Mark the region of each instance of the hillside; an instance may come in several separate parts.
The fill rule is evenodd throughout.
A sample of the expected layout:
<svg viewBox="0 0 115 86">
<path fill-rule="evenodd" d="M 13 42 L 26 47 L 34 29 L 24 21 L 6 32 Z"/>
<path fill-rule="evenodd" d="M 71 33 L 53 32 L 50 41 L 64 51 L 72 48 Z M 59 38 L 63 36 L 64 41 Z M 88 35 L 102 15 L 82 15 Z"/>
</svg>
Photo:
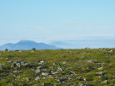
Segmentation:
<svg viewBox="0 0 115 86">
<path fill-rule="evenodd" d="M 10 50 L 29 50 L 33 48 L 35 48 L 39 50 L 40 49 L 57 49 L 57 47 L 56 46 L 43 43 L 38 43 L 33 41 L 27 40 L 21 40 L 23 41 L 19 41 L 19 42 L 14 44 L 10 43 L 5 44 L 1 46 L 0 45 L 0 50 L 5 50 L 6 48 Z"/>
<path fill-rule="evenodd" d="M 50 50 L 30 50 L 24 51 L 26 50 L 18 51 L 0 51 L 0 86 L 115 86 L 115 51 L 114 47 L 113 49 L 99 48 L 101 49 L 70 49 Z"/>
</svg>

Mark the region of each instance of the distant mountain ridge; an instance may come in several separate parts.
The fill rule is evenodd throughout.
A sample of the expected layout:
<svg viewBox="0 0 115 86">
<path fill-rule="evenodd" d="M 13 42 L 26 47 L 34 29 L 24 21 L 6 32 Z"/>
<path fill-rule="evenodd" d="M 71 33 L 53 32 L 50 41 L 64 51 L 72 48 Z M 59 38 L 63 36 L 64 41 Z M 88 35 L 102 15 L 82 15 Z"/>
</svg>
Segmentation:
<svg viewBox="0 0 115 86">
<path fill-rule="evenodd" d="M 89 48 L 115 48 L 115 39 L 109 39 L 111 40 L 107 39 L 105 40 L 103 39 L 95 39 L 91 40 L 67 40 L 63 42 L 64 41 L 55 41 L 50 44 L 52 44 L 58 47 L 60 47 L 64 49 L 79 49 L 88 47 Z"/>
<path fill-rule="evenodd" d="M 5 50 L 7 48 L 9 50 L 29 50 L 33 48 L 35 48 L 39 50 L 40 49 L 58 49 L 56 46 L 48 44 L 43 43 L 39 43 L 29 40 L 24 40 L 20 41 L 14 44 L 10 43 L 5 44 L 1 46 L 0 45 L 0 50 Z"/>
</svg>

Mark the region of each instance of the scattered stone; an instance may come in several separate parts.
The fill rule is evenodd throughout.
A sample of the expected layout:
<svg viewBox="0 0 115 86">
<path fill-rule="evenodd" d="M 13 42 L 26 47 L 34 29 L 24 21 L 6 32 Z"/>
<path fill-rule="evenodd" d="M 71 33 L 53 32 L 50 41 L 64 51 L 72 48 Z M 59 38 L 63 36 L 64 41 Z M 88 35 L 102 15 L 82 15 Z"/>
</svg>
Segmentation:
<svg viewBox="0 0 115 86">
<path fill-rule="evenodd" d="M 38 68 L 34 71 L 37 73 L 41 73 L 42 71 Z"/>
<path fill-rule="evenodd" d="M 89 80 L 85 78 L 82 80 L 87 81 Z"/>
<path fill-rule="evenodd" d="M 7 62 L 12 63 L 11 67 L 14 68 L 15 67 L 19 67 L 19 68 L 23 66 L 27 67 L 28 65 L 28 67 L 31 66 L 33 66 L 29 64 L 29 63 L 21 61 L 14 61 L 12 60 Z"/>
<path fill-rule="evenodd" d="M 99 75 L 105 75 L 107 73 L 105 72 L 98 72 Z"/>
<path fill-rule="evenodd" d="M 62 68 L 60 67 L 58 67 L 57 71 L 62 71 Z"/>
<path fill-rule="evenodd" d="M 15 61 L 11 60 L 9 61 L 6 62 L 12 63 Z"/>
<path fill-rule="evenodd" d="M 80 86 L 92 86 L 88 84 L 87 84 L 83 84 Z"/>
<path fill-rule="evenodd" d="M 99 67 L 101 68 L 96 68 L 99 70 L 103 70 L 103 67 Z"/>
<path fill-rule="evenodd" d="M 50 74 L 48 73 L 42 72 L 41 75 L 44 76 L 48 76 Z"/>
<path fill-rule="evenodd" d="M 58 65 L 59 66 L 61 64 L 57 63 L 53 63 L 53 65 L 56 65 L 54 66 Z"/>
<path fill-rule="evenodd" d="M 0 67 L 1 66 L 5 65 L 5 63 L 0 63 Z"/>
<path fill-rule="evenodd" d="M 92 86 L 88 84 L 84 84 L 80 82 L 79 81 L 78 86 Z"/>
<path fill-rule="evenodd" d="M 53 62 L 53 61 L 58 63 L 53 63 L 53 64 L 47 61 L 47 65 L 46 62 L 46 60 L 38 60 L 42 58 L 38 58 L 36 62 L 32 62 L 33 60 L 32 61 L 28 59 L 29 62 L 24 62 L 26 59 L 23 59 L 23 57 L 30 57 L 28 56 L 22 56 L 22 58 L 18 58 L 24 60 L 24 61 L 20 61 L 12 60 L 10 59 L 18 59 L 16 58 L 10 58 L 10 56 L 12 53 L 12 51 L 9 52 L 2 52 L 7 54 L 7 55 L 2 57 L 3 61 L 5 62 L 7 61 L 7 63 L 6 64 L 2 63 L 0 63 L 0 69 L 1 75 L 0 73 L 0 78 L 4 80 L 11 77 L 11 80 L 9 81 L 13 81 L 11 83 L 15 81 L 18 81 L 23 83 L 23 81 L 30 81 L 26 83 L 29 85 L 33 85 L 34 80 L 36 86 L 38 82 L 40 85 L 41 86 L 62 86 L 60 85 L 69 86 L 94 86 L 89 84 L 89 83 L 93 84 L 95 83 L 104 84 L 108 86 L 109 85 L 113 85 L 115 75 L 112 69 L 112 73 L 111 70 L 109 73 L 109 68 L 110 70 L 114 67 L 113 64 L 115 63 L 106 63 L 106 59 L 106 56 L 103 57 L 105 57 L 105 61 L 104 61 L 102 57 L 102 59 L 105 63 L 101 63 L 100 64 L 101 60 L 99 61 L 99 59 L 96 60 L 91 57 L 93 59 L 88 60 L 86 57 L 86 59 L 82 59 L 85 57 L 82 55 L 80 55 L 84 57 L 76 57 L 72 59 L 68 59 L 69 56 L 67 56 L 67 59 L 61 58 L 61 60 L 57 60 L 58 58 L 54 60 L 50 61 Z M 19 56 L 17 55 L 21 56 L 19 52 L 18 50 L 15 54 L 14 52 L 13 55 L 16 55 L 17 58 Z M 109 51 L 108 49 L 104 51 L 100 51 L 103 53 L 106 53 L 111 51 L 112 52 L 109 48 Z M 113 54 L 112 57 L 111 56 L 111 54 L 108 53 L 107 56 L 109 57 L 113 58 Z M 61 52 L 60 56 L 62 56 L 66 55 L 67 52 L 66 51 L 64 55 Z M 6 57 L 6 56 L 9 55 L 9 62 Z M 12 68 L 9 67 L 9 65 L 10 63 Z M 43 52 L 41 51 L 38 53 L 40 54 Z M 84 52 L 80 51 L 80 54 Z M 86 55 L 87 53 L 89 51 L 86 51 Z M 73 54 L 73 52 L 69 54 Z M 72 64 L 68 64 L 68 62 L 70 63 Z M 55 53 L 58 54 L 58 53 L 59 52 Z M 91 77 L 91 78 L 88 77 L 92 76 Z M 26 85 L 26 84 L 24 84 L 24 86 Z M 55 80 L 57 81 L 52 81 Z M 36 50 L 35 52 L 37 52 Z M 88 58 L 90 58 L 89 56 Z M 3 60 L 5 59 L 5 61 Z M 97 62 L 98 60 L 99 62 Z M 4 82 L 3 80 L 2 82 Z M 77 52 L 76 53 L 77 55 Z M 79 55 L 79 52 L 78 53 Z M 82 62 L 79 62 L 80 61 Z M 106 71 L 108 72 L 105 72 Z M 18 77 L 19 76 L 21 77 Z M 110 83 L 111 82 L 113 83 Z M 44 84 L 41 84 L 42 83 Z"/>
<path fill-rule="evenodd" d="M 20 50 L 17 52 L 21 53 L 23 51 Z"/>
<path fill-rule="evenodd" d="M 12 68 L 17 67 L 21 68 L 19 67 L 21 67 L 21 62 L 19 61 L 15 61 L 17 62 L 13 62 L 12 67 L 11 65 Z"/>
<path fill-rule="evenodd" d="M 39 69 L 44 69 L 48 68 L 48 67 L 44 65 L 42 66 L 36 67 Z"/>
<path fill-rule="evenodd" d="M 96 61 L 91 59 L 91 60 L 86 61 L 89 63 L 93 63 L 91 64 L 99 63 Z"/>
<path fill-rule="evenodd" d="M 81 77 L 76 77 L 77 80 L 83 81 L 83 78 Z"/>
<path fill-rule="evenodd" d="M 39 63 L 40 64 L 44 64 L 45 63 L 42 59 Z"/>
<path fill-rule="evenodd" d="M 108 82 L 108 80 L 106 80 L 100 83 L 104 83 L 107 84 Z"/>
<path fill-rule="evenodd" d="M 52 84 L 50 83 L 43 83 L 43 86 L 50 86 Z"/>
<path fill-rule="evenodd" d="M 30 51 L 33 52 L 35 51 Z"/>
<path fill-rule="evenodd" d="M 59 81 L 61 83 L 65 82 L 67 79 L 65 78 L 60 79 L 56 80 Z"/>
<path fill-rule="evenodd" d="M 109 50 L 108 53 L 113 53 L 113 50 Z"/>
<path fill-rule="evenodd" d="M 108 64 L 104 63 L 96 63 L 101 66 L 106 66 Z"/>
<path fill-rule="evenodd" d="M 74 82 L 73 84 L 69 84 L 68 86 L 77 86 Z"/>
<path fill-rule="evenodd" d="M 62 62 L 62 64 L 66 64 L 68 62 L 64 61 L 66 62 Z"/>
<path fill-rule="evenodd" d="M 38 75 L 35 79 L 36 81 L 40 80 L 40 77 Z"/>
</svg>

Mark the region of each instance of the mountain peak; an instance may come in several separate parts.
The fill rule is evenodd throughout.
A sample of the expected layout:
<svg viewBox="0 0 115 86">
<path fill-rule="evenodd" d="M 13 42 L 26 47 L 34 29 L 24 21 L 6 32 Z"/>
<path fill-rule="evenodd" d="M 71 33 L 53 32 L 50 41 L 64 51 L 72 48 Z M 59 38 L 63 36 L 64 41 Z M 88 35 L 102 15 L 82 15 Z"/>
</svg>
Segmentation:
<svg viewBox="0 0 115 86">
<path fill-rule="evenodd" d="M 39 43 L 29 40 L 22 40 L 20 41 L 15 44 L 13 44 L 9 43 L 2 46 L 0 46 L 0 50 L 3 50 L 7 48 L 10 50 L 29 50 L 33 48 L 40 49 L 57 49 L 57 47 L 56 46 L 43 43 Z"/>
<path fill-rule="evenodd" d="M 19 43 L 28 42 L 33 42 L 35 41 L 27 40 L 22 40 L 18 42 L 21 42 Z"/>
<path fill-rule="evenodd" d="M 32 43 L 36 43 L 36 42 L 29 40 L 22 40 L 16 43 L 17 44 L 21 44 Z"/>
</svg>

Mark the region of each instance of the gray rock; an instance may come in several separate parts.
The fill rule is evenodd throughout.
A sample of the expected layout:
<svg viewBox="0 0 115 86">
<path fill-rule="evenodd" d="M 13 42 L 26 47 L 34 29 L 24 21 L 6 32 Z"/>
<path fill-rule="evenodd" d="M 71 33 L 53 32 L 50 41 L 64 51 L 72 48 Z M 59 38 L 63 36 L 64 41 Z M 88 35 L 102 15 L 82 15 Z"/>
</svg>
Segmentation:
<svg viewBox="0 0 115 86">
<path fill-rule="evenodd" d="M 0 63 L 0 66 L 5 65 L 5 63 Z"/>
<path fill-rule="evenodd" d="M 70 84 L 67 86 L 77 86 L 77 85 L 73 83 L 74 84 Z"/>
<path fill-rule="evenodd" d="M 108 53 L 113 53 L 113 50 L 109 50 Z"/>
<path fill-rule="evenodd" d="M 40 62 L 39 60 L 39 64 L 44 64 L 45 63 L 42 59 Z"/>
<path fill-rule="evenodd" d="M 40 77 L 38 75 L 35 79 L 36 81 L 40 80 Z"/>
<path fill-rule="evenodd" d="M 42 72 L 41 75 L 44 76 L 48 76 L 50 74 L 48 73 Z"/>
<path fill-rule="evenodd" d="M 84 84 L 80 82 L 79 81 L 78 86 L 92 86 L 88 84 Z"/>
<path fill-rule="evenodd" d="M 21 53 L 23 51 L 20 50 L 17 52 Z"/>
<path fill-rule="evenodd" d="M 6 62 L 10 63 L 13 63 L 15 61 L 11 60 Z"/>
<path fill-rule="evenodd" d="M 108 64 L 104 63 L 96 63 L 101 66 L 106 66 Z"/>
<path fill-rule="evenodd" d="M 36 73 L 40 73 L 43 72 L 39 69 L 36 69 L 35 71 Z"/>
<path fill-rule="evenodd" d="M 63 71 L 61 67 L 58 67 L 57 71 Z"/>
<path fill-rule="evenodd" d="M 40 69 L 44 69 L 48 68 L 48 67 L 44 65 L 45 66 L 40 66 L 36 68 Z"/>
<path fill-rule="evenodd" d="M 83 81 L 83 78 L 81 77 L 76 77 L 77 80 Z"/>
<path fill-rule="evenodd" d="M 107 84 L 108 82 L 108 80 L 106 80 L 100 83 L 104 83 Z"/>
<path fill-rule="evenodd" d="M 65 82 L 67 79 L 65 78 L 60 79 L 56 80 L 59 81 L 61 83 Z"/>
<path fill-rule="evenodd" d="M 86 61 L 89 63 L 90 63 L 94 64 L 98 62 L 96 61 L 91 59 L 91 60 Z"/>
<path fill-rule="evenodd" d="M 66 64 L 68 62 L 64 61 L 66 62 L 62 62 L 62 64 Z"/>
<path fill-rule="evenodd" d="M 43 86 L 50 86 L 52 84 L 50 83 L 43 83 Z"/>
<path fill-rule="evenodd" d="M 19 61 L 15 61 L 17 62 L 13 62 L 12 67 L 11 65 L 12 68 L 17 67 L 21 68 L 19 67 L 21 67 L 21 62 Z"/>
<path fill-rule="evenodd" d="M 105 68 L 102 67 L 100 67 L 96 69 L 100 70 L 103 70 Z"/>
<path fill-rule="evenodd" d="M 105 75 L 107 73 L 105 72 L 98 72 L 99 75 Z"/>
<path fill-rule="evenodd" d="M 7 61 L 11 63 L 12 63 L 12 67 L 15 66 L 13 67 L 17 66 L 18 67 L 25 66 L 29 65 L 29 63 L 21 61 L 16 61 L 10 60 L 12 61 Z"/>
<path fill-rule="evenodd" d="M 59 66 L 61 64 L 57 63 L 53 63 L 53 65 L 56 65 L 54 66 L 58 65 Z"/>
</svg>

